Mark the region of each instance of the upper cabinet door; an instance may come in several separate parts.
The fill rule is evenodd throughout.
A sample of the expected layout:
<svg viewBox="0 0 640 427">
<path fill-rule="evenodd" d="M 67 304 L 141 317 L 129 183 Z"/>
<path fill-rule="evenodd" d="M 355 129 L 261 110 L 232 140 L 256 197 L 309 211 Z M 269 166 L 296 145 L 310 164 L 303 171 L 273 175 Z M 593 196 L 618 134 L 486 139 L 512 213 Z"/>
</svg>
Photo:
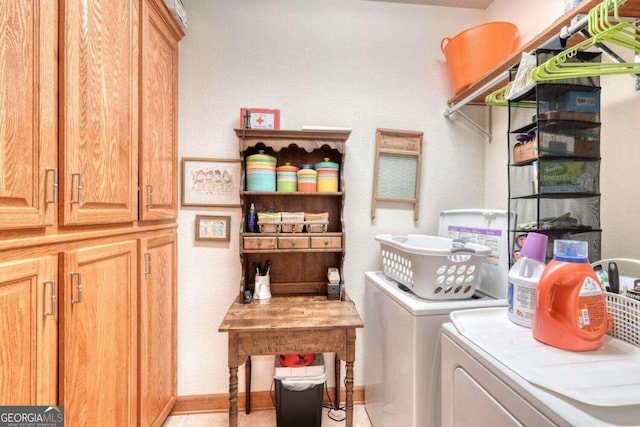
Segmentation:
<svg viewBox="0 0 640 427">
<path fill-rule="evenodd" d="M 60 15 L 60 71 L 61 75 L 60 128 L 62 162 L 61 171 L 63 225 L 133 222 L 137 217 L 138 86 L 138 57 L 139 51 L 138 0 L 93 0 L 87 1 L 63 0 Z"/>
<path fill-rule="evenodd" d="M 182 36 L 181 32 L 177 32 L 163 3 L 153 0 L 144 0 L 142 4 L 141 19 L 142 40 L 141 51 L 141 71 L 140 124 L 141 128 L 140 147 L 140 187 L 139 220 L 170 219 L 177 218 L 177 98 L 178 40 Z"/>
<path fill-rule="evenodd" d="M 17 0 L 0 0 L 0 229 L 35 227 L 53 224 L 56 204 L 55 186 L 57 177 L 57 68 L 57 1 Z"/>
</svg>

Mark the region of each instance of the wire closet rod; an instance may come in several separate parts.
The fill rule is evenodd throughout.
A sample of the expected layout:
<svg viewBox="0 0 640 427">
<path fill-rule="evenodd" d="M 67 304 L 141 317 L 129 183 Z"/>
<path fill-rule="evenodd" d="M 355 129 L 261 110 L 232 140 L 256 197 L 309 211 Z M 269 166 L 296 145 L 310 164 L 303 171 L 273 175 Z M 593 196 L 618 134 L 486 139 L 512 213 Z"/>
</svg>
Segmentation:
<svg viewBox="0 0 640 427">
<path fill-rule="evenodd" d="M 588 22 L 588 15 L 581 15 L 578 19 L 574 18 L 573 22 L 570 25 L 562 27 L 558 34 L 554 35 L 538 47 L 552 49 L 564 48 L 567 40 L 587 26 Z M 503 81 L 508 80 L 509 76 L 508 69 L 495 77 L 490 81 L 470 94 L 454 105 L 447 107 L 443 113 L 444 117 L 448 117 L 488 90 L 494 87 Z M 474 123 L 477 127 L 480 125 Z"/>
</svg>

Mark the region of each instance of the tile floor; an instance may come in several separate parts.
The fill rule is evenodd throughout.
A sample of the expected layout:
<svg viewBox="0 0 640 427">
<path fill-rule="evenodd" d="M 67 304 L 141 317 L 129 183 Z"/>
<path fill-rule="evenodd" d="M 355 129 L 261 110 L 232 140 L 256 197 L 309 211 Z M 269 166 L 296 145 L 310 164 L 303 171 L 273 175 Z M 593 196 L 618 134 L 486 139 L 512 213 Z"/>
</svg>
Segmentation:
<svg viewBox="0 0 640 427">
<path fill-rule="evenodd" d="M 228 427 L 228 413 L 179 415 L 168 417 L 162 427 Z M 255 411 L 248 415 L 241 411 L 239 415 L 238 427 L 276 427 L 276 413 L 274 409 L 268 411 Z M 354 427 L 372 427 L 365 409 L 363 405 L 354 405 Z M 322 427 L 345 426 L 345 421 L 335 421 L 328 417 L 328 409 L 323 409 L 323 414 Z M 344 411 L 331 411 L 331 417 L 339 419 L 343 419 L 345 415 Z"/>
</svg>

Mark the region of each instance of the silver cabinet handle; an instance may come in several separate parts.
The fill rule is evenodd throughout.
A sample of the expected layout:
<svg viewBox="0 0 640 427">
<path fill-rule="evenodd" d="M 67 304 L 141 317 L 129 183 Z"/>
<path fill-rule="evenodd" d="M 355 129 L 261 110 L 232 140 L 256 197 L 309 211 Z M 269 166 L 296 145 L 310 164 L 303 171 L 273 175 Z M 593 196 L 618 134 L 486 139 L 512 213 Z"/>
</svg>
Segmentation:
<svg viewBox="0 0 640 427">
<path fill-rule="evenodd" d="M 149 184 L 146 185 L 147 191 L 147 201 L 146 205 L 147 207 L 152 205 L 153 203 L 153 185 Z"/>
<path fill-rule="evenodd" d="M 78 304 L 83 302 L 83 287 L 82 282 L 81 273 L 77 272 L 72 272 L 70 273 L 71 277 L 71 303 L 74 304 Z M 74 300 L 73 297 L 73 276 L 77 276 L 77 296 L 78 298 Z"/>
<path fill-rule="evenodd" d="M 82 173 L 71 173 L 72 181 L 72 186 L 73 184 L 74 177 L 77 177 L 77 200 L 71 200 L 70 204 L 81 204 L 82 202 L 83 182 L 83 177 Z"/>
<path fill-rule="evenodd" d="M 58 186 L 59 188 L 58 179 L 58 169 L 56 168 L 46 168 L 45 171 L 45 177 L 49 177 L 48 176 L 51 171 L 53 173 L 52 194 L 52 199 L 49 199 L 45 197 L 45 203 L 49 204 L 50 203 L 57 203 L 58 201 Z"/>
<path fill-rule="evenodd" d="M 57 313 L 57 298 L 56 285 L 56 281 L 52 280 L 45 280 L 43 284 L 46 288 L 47 284 L 51 284 L 50 303 L 50 311 L 46 312 L 45 310 L 44 315 L 45 316 L 55 316 Z"/>
<path fill-rule="evenodd" d="M 151 254 L 149 253 L 145 253 L 144 256 L 145 260 L 145 264 L 144 273 L 146 275 L 151 274 Z"/>
</svg>

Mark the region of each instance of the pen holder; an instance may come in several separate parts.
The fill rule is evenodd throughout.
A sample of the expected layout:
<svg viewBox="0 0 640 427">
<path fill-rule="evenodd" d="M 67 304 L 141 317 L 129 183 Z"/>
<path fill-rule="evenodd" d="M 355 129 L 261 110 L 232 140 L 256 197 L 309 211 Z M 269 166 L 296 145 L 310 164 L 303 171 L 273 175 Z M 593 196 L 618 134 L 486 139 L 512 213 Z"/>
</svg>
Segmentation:
<svg viewBox="0 0 640 427">
<path fill-rule="evenodd" d="M 270 275 L 258 275 L 257 273 L 255 277 L 254 294 L 253 298 L 257 300 L 267 300 L 271 298 L 270 285 Z"/>
</svg>

